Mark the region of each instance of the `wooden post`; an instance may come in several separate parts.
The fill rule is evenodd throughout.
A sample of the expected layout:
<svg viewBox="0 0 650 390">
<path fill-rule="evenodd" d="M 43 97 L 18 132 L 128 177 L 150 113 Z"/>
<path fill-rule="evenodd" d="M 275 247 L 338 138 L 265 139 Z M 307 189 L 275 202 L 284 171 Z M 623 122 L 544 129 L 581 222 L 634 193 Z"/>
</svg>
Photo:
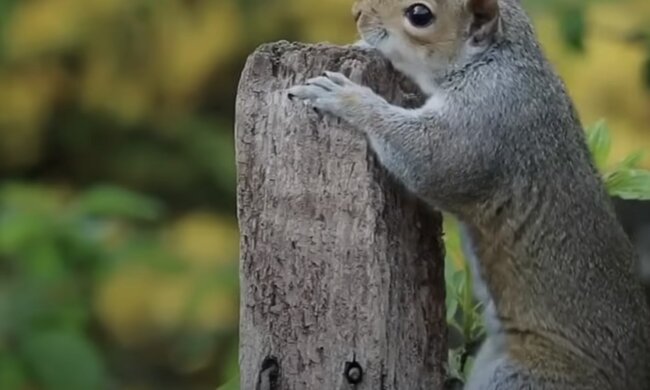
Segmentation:
<svg viewBox="0 0 650 390">
<path fill-rule="evenodd" d="M 344 123 L 321 115 L 287 98 L 285 89 L 328 70 L 340 71 L 369 86 L 395 104 L 412 105 L 421 100 L 417 95 L 404 92 L 406 84 L 379 55 L 357 49 L 318 45 L 313 46 L 281 42 L 260 47 L 249 59 L 241 77 L 237 103 L 236 126 L 238 177 L 238 209 L 241 238 L 241 295 L 240 352 L 241 386 L 242 390 L 335 390 L 339 389 L 396 390 L 441 390 L 447 357 L 441 217 L 409 195 L 379 167 L 362 136 Z"/>
</svg>

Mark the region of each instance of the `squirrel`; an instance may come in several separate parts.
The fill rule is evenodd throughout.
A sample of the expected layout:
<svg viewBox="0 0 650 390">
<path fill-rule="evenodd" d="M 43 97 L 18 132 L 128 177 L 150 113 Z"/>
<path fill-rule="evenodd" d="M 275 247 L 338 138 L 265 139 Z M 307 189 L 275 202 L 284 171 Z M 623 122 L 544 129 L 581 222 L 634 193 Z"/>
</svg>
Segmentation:
<svg viewBox="0 0 650 390">
<path fill-rule="evenodd" d="M 364 134 L 381 164 L 409 190 L 433 207 L 453 214 L 462 224 L 472 250 L 471 270 L 476 281 L 478 298 L 484 302 L 487 337 L 478 354 L 465 388 L 471 390 L 553 389 L 650 390 L 650 314 L 641 283 L 635 272 L 635 250 L 619 223 L 610 200 L 587 147 L 582 125 L 564 84 L 543 53 L 530 20 L 519 0 L 356 0 L 353 10 L 363 45 L 379 51 L 397 69 L 413 80 L 428 98 L 423 107 L 408 109 L 392 105 L 368 88 L 355 83 L 341 73 L 329 72 L 287 90 L 289 98 L 303 100 L 319 111 L 345 121 Z"/>
</svg>

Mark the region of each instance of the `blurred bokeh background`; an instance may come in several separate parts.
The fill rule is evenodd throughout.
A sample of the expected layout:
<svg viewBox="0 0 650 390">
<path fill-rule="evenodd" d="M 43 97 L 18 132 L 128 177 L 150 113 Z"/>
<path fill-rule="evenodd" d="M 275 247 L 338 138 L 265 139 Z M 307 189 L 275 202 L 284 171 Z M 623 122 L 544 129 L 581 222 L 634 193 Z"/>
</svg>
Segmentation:
<svg viewBox="0 0 650 390">
<path fill-rule="evenodd" d="M 235 214 L 235 175 L 233 129 L 234 103 L 239 74 L 248 54 L 260 43 L 279 39 L 348 43 L 356 39 L 350 0 L 0 0 L 0 390 L 195 389 L 236 388 L 238 305 L 238 238 Z M 650 8 L 648 0 L 589 1 L 527 1 L 547 52 L 567 83 L 586 125 L 605 117 L 613 131 L 613 160 L 639 149 L 650 149 Z M 639 202 L 621 205 L 628 227 L 640 245 L 650 241 L 639 238 L 650 219 L 648 208 Z"/>
</svg>

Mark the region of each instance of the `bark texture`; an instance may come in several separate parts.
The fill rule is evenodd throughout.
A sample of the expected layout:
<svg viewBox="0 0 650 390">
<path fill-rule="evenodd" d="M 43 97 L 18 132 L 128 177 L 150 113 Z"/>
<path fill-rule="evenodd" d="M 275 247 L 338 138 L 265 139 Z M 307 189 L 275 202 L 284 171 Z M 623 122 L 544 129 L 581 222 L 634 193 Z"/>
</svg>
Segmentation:
<svg viewBox="0 0 650 390">
<path fill-rule="evenodd" d="M 395 389 L 408 390 L 441 389 L 447 357 L 441 216 L 410 195 L 378 165 L 364 138 L 343 122 L 317 114 L 302 103 L 288 100 L 285 89 L 328 70 L 339 71 L 372 88 L 395 104 L 411 106 L 422 102 L 412 87 L 377 54 L 363 50 L 322 45 L 305 45 L 280 42 L 263 46 L 249 57 L 241 78 L 236 109 L 236 138 L 238 174 L 238 212 L 241 237 L 241 286 L 240 361 L 242 389 L 275 390 Z"/>
</svg>

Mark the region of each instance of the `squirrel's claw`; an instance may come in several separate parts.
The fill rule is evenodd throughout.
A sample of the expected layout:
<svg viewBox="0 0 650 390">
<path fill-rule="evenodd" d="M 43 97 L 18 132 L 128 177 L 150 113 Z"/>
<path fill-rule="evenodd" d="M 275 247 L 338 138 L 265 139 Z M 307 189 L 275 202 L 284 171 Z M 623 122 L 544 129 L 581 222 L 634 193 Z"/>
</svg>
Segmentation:
<svg viewBox="0 0 650 390">
<path fill-rule="evenodd" d="M 322 88 L 329 92 L 331 92 L 341 88 L 341 86 L 336 83 L 332 80 L 327 77 L 323 76 L 314 78 L 308 80 L 306 84 L 309 85 L 317 86 Z"/>
<path fill-rule="evenodd" d="M 327 71 L 326 70 L 325 75 L 327 78 L 335 83 L 340 86 L 344 86 L 348 85 L 355 84 L 344 75 L 338 72 L 333 72 Z"/>
<path fill-rule="evenodd" d="M 299 85 L 291 88 L 287 91 L 287 95 L 291 100 L 298 99 L 312 101 L 320 97 L 323 91 L 327 92 L 324 88 L 314 85 Z"/>
<path fill-rule="evenodd" d="M 296 98 L 306 102 L 318 112 L 330 114 L 342 119 L 349 118 L 351 113 L 359 103 L 369 99 L 373 99 L 376 95 L 369 89 L 361 86 L 353 82 L 341 73 L 333 72 L 324 72 L 324 76 L 315 77 L 308 80 L 302 85 L 295 86 L 287 90 L 287 93 L 290 98 Z"/>
</svg>

